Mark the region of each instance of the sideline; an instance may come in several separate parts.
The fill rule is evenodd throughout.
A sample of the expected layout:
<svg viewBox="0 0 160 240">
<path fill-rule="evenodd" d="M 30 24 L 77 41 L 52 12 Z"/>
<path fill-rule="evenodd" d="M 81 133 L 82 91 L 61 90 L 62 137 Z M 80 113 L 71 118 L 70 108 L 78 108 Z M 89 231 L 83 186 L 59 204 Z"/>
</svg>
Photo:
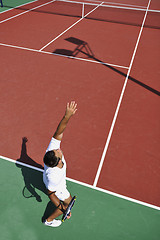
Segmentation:
<svg viewBox="0 0 160 240">
<path fill-rule="evenodd" d="M 99 178 L 99 177 L 101 173 L 102 168 L 105 158 L 111 139 L 114 128 L 118 115 L 121 104 L 125 93 L 126 88 L 130 74 L 134 60 L 137 50 L 140 40 L 144 26 L 147 15 L 151 1 L 152 0 L 149 0 L 148 4 L 141 27 L 136 43 L 134 50 L 129 67 L 125 81 L 122 89 L 121 93 L 116 110 L 114 116 L 110 129 L 106 142 L 102 155 L 99 165 L 94 182 L 93 186 L 97 187 L 96 186 L 98 182 Z"/>
</svg>

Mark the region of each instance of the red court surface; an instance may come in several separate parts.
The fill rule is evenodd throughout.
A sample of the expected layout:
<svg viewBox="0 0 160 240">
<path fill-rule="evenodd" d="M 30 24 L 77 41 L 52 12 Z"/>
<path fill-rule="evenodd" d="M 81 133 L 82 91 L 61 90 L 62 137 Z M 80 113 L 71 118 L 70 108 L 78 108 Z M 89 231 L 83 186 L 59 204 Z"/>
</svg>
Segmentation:
<svg viewBox="0 0 160 240">
<path fill-rule="evenodd" d="M 160 131 L 159 121 L 160 115 L 159 108 L 160 100 L 158 94 L 153 90 L 160 90 L 159 75 L 158 68 L 159 70 L 159 60 L 160 44 L 159 46 L 160 32 L 156 29 L 144 29 L 143 33 L 131 72 L 131 76 L 145 84 L 144 87 L 130 80 L 128 84 L 126 92 L 112 139 L 110 148 L 106 157 L 100 179 L 98 185 L 101 187 L 107 187 L 111 190 L 116 189 L 119 193 L 121 185 L 126 190 L 126 194 L 131 196 L 135 190 L 138 194 L 137 199 L 145 199 L 149 202 L 159 205 L 159 188 L 157 184 L 160 180 L 160 167 L 159 163 L 160 155 L 158 149 L 159 149 Z M 123 159 L 123 166 L 121 160 L 121 159 Z M 113 174 L 116 178 L 112 178 Z"/>
<path fill-rule="evenodd" d="M 98 181 L 96 186 L 107 190 L 154 205 L 159 206 L 160 193 L 158 185 L 160 180 L 160 168 L 158 163 L 159 155 L 159 142 L 160 136 L 159 121 L 160 117 L 159 108 L 159 94 L 160 86 L 158 81 L 159 69 L 159 33 L 157 20 L 159 17 L 154 18 L 154 27 L 150 22 L 152 13 L 147 12 L 149 17 L 144 28 L 140 28 L 145 15 L 141 16 L 141 24 L 134 25 L 115 22 L 97 21 L 89 19 L 83 19 L 65 32 L 63 32 L 80 18 L 47 13 L 47 7 L 35 11 L 29 12 L 0 24 L 1 77 L 0 99 L 1 105 L 1 119 L 0 128 L 1 132 L 0 155 L 15 159 L 20 159 L 22 137 L 28 137 L 27 150 L 28 157 L 20 160 L 33 165 L 39 164 L 43 166 L 43 156 L 50 140 L 65 110 L 66 101 L 75 100 L 78 104 L 78 110 L 65 132 L 62 147 L 67 160 L 68 168 L 67 176 L 75 180 L 94 185 L 97 171 L 112 127 L 113 129 Z M 76 45 L 72 42 L 74 41 L 80 40 L 90 47 L 88 53 L 85 48 L 75 56 L 81 60 L 50 54 L 62 52 L 66 55 L 75 51 Z M 130 74 L 114 126 L 113 121 L 126 79 L 127 72 Z M 126 1 L 125 4 L 135 4 L 147 7 L 149 1 Z M 9 17 L 9 12 L 1 14 L 1 20 Z M 123 66 L 121 67 L 110 66 L 101 62 Z M 152 0 L 152 6 L 157 6 L 156 1 Z M 98 62 L 90 62 L 85 60 L 93 60 Z M 45 45 L 54 39 L 50 45 Z M 13 10 L 16 15 L 18 10 Z M 39 3 L 33 3 L 34 7 Z M 16 48 L 22 47 L 30 49 Z M 13 17 L 12 10 L 10 13 Z"/>
<path fill-rule="evenodd" d="M 65 58 L 45 55 L 43 54 L 28 52 L 24 52 L 20 50 L 3 47 L 1 47 L 1 52 L 8 57 L 3 60 L 3 68 L 7 64 L 10 70 L 6 77 L 4 74 L 5 81 L 1 84 L 1 97 L 4 103 L 2 107 L 3 111 L 2 125 L 7 127 L 2 129 L 3 139 L 9 138 L 10 143 L 3 142 L 3 146 L 0 154 L 5 155 L 6 151 L 12 159 L 19 158 L 21 144 L 21 138 L 26 134 L 30 143 L 28 147 L 30 157 L 42 164 L 42 157 L 50 138 L 54 132 L 56 125 L 64 112 L 65 108 L 65 103 L 71 99 L 75 99 L 78 103 L 78 111 L 70 126 L 64 137 L 64 151 L 67 158 L 71 160 L 68 161 L 68 173 L 70 177 L 92 184 L 95 176 L 100 157 L 104 146 L 106 135 L 109 129 L 124 81 L 124 77 L 102 65 L 69 60 Z M 11 123 L 13 128 L 11 130 L 6 126 Z M 12 69 L 14 69 L 14 80 L 10 81 L 13 75 Z M 94 164 L 90 170 L 91 158 Z M 72 156 L 73 148 L 76 153 Z M 81 136 L 84 130 L 84 137 Z M 108 79 L 105 78 L 107 73 Z M 14 61 L 16 55 L 16 63 Z M 105 104 L 109 101 L 109 105 Z M 12 138 L 14 135 L 14 143 Z M 88 180 L 88 172 L 90 177 Z M 8 150 L 8 143 L 10 147 Z M 33 128 L 35 133 L 33 134 Z"/>
<path fill-rule="evenodd" d="M 11 44 L 23 47 L 33 48 L 38 50 L 39 49 L 48 42 L 58 35 L 75 22 L 77 18 L 68 17 L 55 15 L 51 14 L 48 14 L 45 12 L 35 12 L 36 10 L 34 12 L 32 11 L 11 20 L 5 22 L 1 24 L 1 29 L 0 38 L 2 43 Z M 39 8 L 39 11 L 41 9 L 43 8 Z M 10 31 L 7 30 L 10 29 Z M 4 18 L 4 13 L 3 16 Z M 40 23 L 41 20 L 41 25 Z"/>
<path fill-rule="evenodd" d="M 158 0 L 154 0 L 153 2 L 152 0 L 150 7 L 153 9 L 159 10 L 160 8 L 160 1 Z"/>
</svg>

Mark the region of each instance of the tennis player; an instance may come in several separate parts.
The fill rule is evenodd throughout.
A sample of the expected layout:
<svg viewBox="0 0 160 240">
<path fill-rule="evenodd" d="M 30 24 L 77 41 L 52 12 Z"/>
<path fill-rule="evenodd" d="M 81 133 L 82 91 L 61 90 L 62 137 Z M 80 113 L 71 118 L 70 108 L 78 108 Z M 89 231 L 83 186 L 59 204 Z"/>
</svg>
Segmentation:
<svg viewBox="0 0 160 240">
<path fill-rule="evenodd" d="M 45 225 L 53 227 L 57 227 L 61 225 L 61 220 L 56 220 L 56 218 L 62 214 L 65 210 L 70 202 L 72 198 L 66 186 L 66 162 L 64 158 L 64 156 L 60 148 L 60 146 L 64 131 L 70 118 L 76 113 L 77 109 L 77 105 L 73 100 L 72 102 L 67 104 L 66 110 L 64 115 L 57 128 L 54 134 L 46 151 L 46 153 L 43 160 L 44 160 L 44 167 L 43 180 L 47 189 L 48 195 L 50 199 L 54 204 L 56 207 L 56 209 L 44 222 Z M 70 218 L 71 215 L 67 217 Z"/>
</svg>

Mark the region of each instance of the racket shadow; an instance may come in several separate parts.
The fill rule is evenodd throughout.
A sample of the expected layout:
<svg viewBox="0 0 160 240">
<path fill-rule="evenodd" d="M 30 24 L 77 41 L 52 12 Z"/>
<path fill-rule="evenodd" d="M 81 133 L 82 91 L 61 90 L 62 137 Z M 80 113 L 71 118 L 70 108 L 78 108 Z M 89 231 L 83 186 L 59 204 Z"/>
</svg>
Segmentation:
<svg viewBox="0 0 160 240">
<path fill-rule="evenodd" d="M 37 202 L 42 202 L 41 196 L 37 193 L 37 190 L 39 190 L 45 194 L 46 194 L 46 190 L 45 186 L 43 182 L 43 176 L 42 172 L 33 169 L 22 165 L 19 163 L 25 163 L 42 169 L 42 167 L 41 165 L 37 163 L 27 155 L 27 151 L 26 142 L 29 140 L 26 138 L 22 138 L 22 143 L 21 154 L 19 159 L 17 159 L 16 166 L 17 167 L 21 169 L 22 176 L 23 176 L 24 183 L 24 187 L 22 190 L 22 194 L 25 198 L 29 198 L 33 197 L 35 198 Z"/>
</svg>

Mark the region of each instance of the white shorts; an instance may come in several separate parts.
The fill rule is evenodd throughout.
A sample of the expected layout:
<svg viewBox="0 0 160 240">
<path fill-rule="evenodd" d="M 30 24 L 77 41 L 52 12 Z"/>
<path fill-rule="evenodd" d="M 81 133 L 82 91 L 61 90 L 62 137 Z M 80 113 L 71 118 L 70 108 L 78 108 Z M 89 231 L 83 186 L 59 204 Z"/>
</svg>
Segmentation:
<svg viewBox="0 0 160 240">
<path fill-rule="evenodd" d="M 68 190 L 66 189 L 62 190 L 64 191 L 56 191 L 55 194 L 61 201 L 63 201 L 69 198 L 70 196 L 70 194 Z"/>
</svg>

